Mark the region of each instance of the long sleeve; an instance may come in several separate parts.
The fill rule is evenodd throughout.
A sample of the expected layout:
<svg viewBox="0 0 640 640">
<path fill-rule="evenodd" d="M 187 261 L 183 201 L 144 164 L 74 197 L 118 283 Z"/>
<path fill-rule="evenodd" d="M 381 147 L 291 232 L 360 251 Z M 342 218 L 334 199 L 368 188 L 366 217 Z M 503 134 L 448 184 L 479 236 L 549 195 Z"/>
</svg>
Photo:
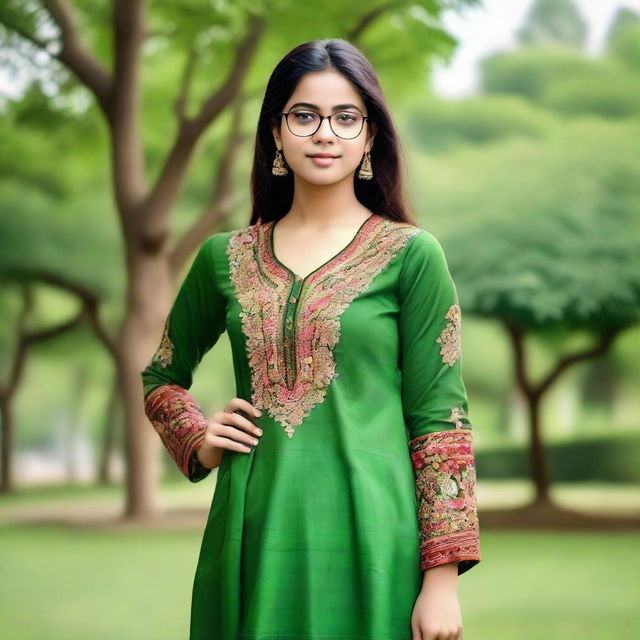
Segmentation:
<svg viewBox="0 0 640 640">
<path fill-rule="evenodd" d="M 476 500 L 476 478 L 471 424 L 468 417 L 467 396 L 461 373 L 461 315 L 456 288 L 449 271 L 444 252 L 436 236 L 422 229 L 406 249 L 398 286 L 399 306 L 400 359 L 403 410 L 409 438 L 409 451 L 416 481 L 416 492 L 420 537 L 420 566 L 422 570 L 457 561 L 458 576 L 480 562 L 479 527 Z"/>
<path fill-rule="evenodd" d="M 146 368 L 141 373 L 144 393 L 145 413 L 182 473 L 193 483 L 205 478 L 212 471 L 200 463 L 195 454 L 204 437 L 208 422 L 196 400 L 189 392 L 195 370 L 206 353 L 212 348 L 226 328 L 226 303 L 217 286 L 213 260 L 213 236 L 210 236 L 199 249 L 196 255 L 165 321 L 163 334 L 159 345 Z"/>
</svg>

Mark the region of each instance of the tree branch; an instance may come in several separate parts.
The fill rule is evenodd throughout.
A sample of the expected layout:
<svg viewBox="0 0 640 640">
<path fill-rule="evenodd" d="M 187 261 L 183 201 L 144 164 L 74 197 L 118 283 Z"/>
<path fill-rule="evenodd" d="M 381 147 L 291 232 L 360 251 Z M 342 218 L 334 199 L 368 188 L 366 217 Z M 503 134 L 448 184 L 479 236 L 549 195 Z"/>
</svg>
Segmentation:
<svg viewBox="0 0 640 640">
<path fill-rule="evenodd" d="M 110 335 L 106 327 L 99 317 L 99 300 L 94 292 L 79 284 L 69 280 L 56 273 L 40 270 L 28 272 L 31 278 L 67 291 L 75 295 L 82 302 L 83 308 L 83 313 L 87 316 L 93 327 L 96 334 L 111 356 L 115 359 L 117 358 L 117 348 L 115 339 Z"/>
<path fill-rule="evenodd" d="M 179 93 L 175 101 L 175 112 L 178 119 L 181 124 L 187 117 L 186 111 L 188 100 L 188 96 L 192 81 L 195 66 L 198 56 L 195 46 L 192 42 L 187 50 L 187 58 L 181 81 Z"/>
<path fill-rule="evenodd" d="M 554 383 L 565 370 L 574 364 L 586 360 L 595 358 L 603 355 L 609 350 L 615 339 L 623 329 L 621 328 L 608 328 L 600 334 L 597 343 L 591 348 L 572 354 L 560 358 L 552 370 L 540 383 L 537 387 L 537 391 L 541 395 Z"/>
<path fill-rule="evenodd" d="M 24 302 L 19 314 L 16 325 L 16 333 L 18 338 L 15 351 L 12 355 L 12 360 L 10 369 L 6 383 L 0 381 L 0 397 L 5 398 L 12 397 L 16 389 L 22 373 L 26 356 L 26 348 L 22 338 L 26 332 L 26 327 L 29 314 L 33 307 L 33 295 L 31 285 L 29 282 L 21 288 L 21 294 Z"/>
<path fill-rule="evenodd" d="M 108 71 L 90 52 L 80 38 L 71 5 L 65 0 L 43 0 L 45 7 L 61 31 L 61 50 L 56 54 L 51 54 L 65 64 L 95 96 L 103 112 L 108 116 L 109 112 L 109 100 L 112 83 L 112 78 Z"/>
<path fill-rule="evenodd" d="M 142 207 L 142 215 L 149 219 L 139 225 L 140 233 L 145 235 L 139 239 L 145 247 L 155 250 L 168 238 L 166 218 L 178 195 L 188 163 L 197 142 L 212 120 L 220 114 L 237 96 L 267 25 L 266 17 L 253 15 L 249 18 L 247 31 L 237 49 L 233 64 L 226 80 L 218 90 L 210 95 L 204 102 L 198 114 L 194 118 L 181 120 L 176 138 L 169 152 L 155 184 Z"/>
<path fill-rule="evenodd" d="M 508 319 L 503 319 L 503 325 L 512 344 L 514 360 L 514 371 L 518 387 L 527 395 L 533 392 L 531 384 L 528 378 L 526 365 L 525 336 L 524 330 L 522 326 Z"/>
<path fill-rule="evenodd" d="M 80 325 L 86 314 L 86 309 L 81 309 L 77 315 L 69 320 L 45 329 L 30 331 L 26 329 L 28 317 L 33 308 L 33 296 L 32 283 L 28 282 L 22 288 L 22 296 L 24 301 L 17 325 L 17 331 L 18 337 L 15 351 L 13 355 L 9 377 L 7 383 L 3 384 L 0 394 L 6 397 L 13 394 L 22 376 L 28 350 L 32 345 L 49 340 L 72 330 Z"/>
<path fill-rule="evenodd" d="M 50 45 L 55 42 L 50 40 L 46 41 L 40 39 L 26 30 L 25 28 L 18 24 L 10 22 L 3 18 L 1 21 L 5 28 L 14 32 L 24 39 L 32 43 L 32 44 L 45 51 L 50 55 L 55 56 L 49 49 Z"/>
<path fill-rule="evenodd" d="M 525 331 L 523 327 L 509 320 L 502 320 L 510 338 L 514 354 L 514 368 L 518 386 L 530 397 L 541 397 L 570 366 L 582 361 L 592 359 L 605 354 L 609 349 L 617 336 L 623 331 L 624 327 L 607 328 L 599 336 L 598 342 L 592 347 L 579 352 L 560 357 L 553 369 L 537 384 L 529 380 L 526 368 L 525 345 L 524 346 Z"/>
<path fill-rule="evenodd" d="M 407 3 L 402 1 L 397 1 L 395 2 L 390 2 L 384 5 L 379 6 L 366 13 L 360 17 L 355 25 L 348 31 L 344 37 L 355 45 L 363 33 L 372 23 L 386 12 L 399 8 L 407 6 Z"/>
<path fill-rule="evenodd" d="M 32 344 L 49 340 L 69 331 L 79 326 L 86 315 L 86 309 L 82 308 L 75 317 L 67 321 L 51 327 L 44 329 L 27 333 L 25 335 L 23 341 L 26 347 Z"/>
<path fill-rule="evenodd" d="M 195 132 L 199 135 L 211 122 L 236 96 L 249 69 L 250 63 L 256 51 L 258 45 L 266 29 L 267 21 L 264 16 L 251 15 L 248 20 L 247 32 L 237 48 L 232 66 L 222 86 L 208 96 L 203 103 L 197 116 L 191 120 L 191 125 Z"/>
<path fill-rule="evenodd" d="M 203 211 L 192 226 L 182 235 L 169 255 L 169 263 L 172 274 L 176 277 L 189 256 L 198 246 L 202 239 L 212 232 L 217 226 L 229 213 L 232 207 L 233 195 L 232 174 L 238 152 L 244 141 L 242 131 L 242 111 L 246 102 L 246 96 L 239 96 L 234 102 L 232 122 L 220 159 L 216 176 L 209 201 Z"/>
<path fill-rule="evenodd" d="M 130 235 L 135 211 L 144 204 L 147 192 L 145 173 L 144 147 L 140 125 L 140 51 L 145 35 L 145 20 L 142 0 L 113 0 L 112 24 L 114 45 L 114 76 L 110 125 L 113 160 L 115 196 L 125 235 Z"/>
</svg>

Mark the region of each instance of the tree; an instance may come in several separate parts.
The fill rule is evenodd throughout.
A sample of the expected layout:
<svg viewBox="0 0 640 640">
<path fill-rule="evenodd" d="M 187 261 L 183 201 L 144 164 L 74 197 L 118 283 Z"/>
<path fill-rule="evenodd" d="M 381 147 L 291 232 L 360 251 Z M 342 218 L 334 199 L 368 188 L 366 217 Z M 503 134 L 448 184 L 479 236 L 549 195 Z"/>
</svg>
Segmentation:
<svg viewBox="0 0 640 640">
<path fill-rule="evenodd" d="M 429 195 L 423 196 L 434 219 L 452 220 L 439 233 L 446 248 L 450 268 L 459 289 L 461 305 L 468 314 L 494 320 L 505 330 L 513 356 L 514 380 L 526 404 L 530 436 L 530 467 L 538 504 L 549 503 L 549 477 L 544 450 L 540 412 L 542 403 L 564 373 L 579 364 L 605 355 L 622 333 L 640 323 L 640 187 L 635 177 L 640 170 L 640 129 L 637 123 L 626 124 L 588 119 L 562 122 L 540 139 L 515 137 L 493 144 L 489 154 L 486 146 L 457 153 L 455 164 L 447 171 L 442 169 L 443 159 L 427 169 Z M 542 374 L 532 372 L 531 342 L 547 347 L 551 366 Z M 464 176 L 464 189 L 460 189 L 460 175 Z M 487 361 L 487 375 L 491 375 L 491 363 Z"/>
<path fill-rule="evenodd" d="M 120 328 L 112 333 L 115 346 L 114 354 L 126 421 L 127 487 L 126 517 L 143 517 L 156 510 L 155 494 L 158 440 L 148 424 L 142 403 L 140 373 L 155 348 L 183 266 L 196 248 L 231 212 L 233 205 L 232 171 L 239 147 L 243 144 L 242 114 L 252 90 L 246 88 L 246 82 L 269 27 L 267 16 L 278 10 L 278 30 L 271 35 L 298 42 L 304 29 L 317 34 L 319 29 L 340 34 L 356 44 L 372 33 L 375 52 L 406 64 L 405 85 L 415 87 L 415 67 L 424 66 L 431 52 L 445 53 L 454 41 L 435 23 L 445 3 L 436 1 L 381 3 L 363 8 L 355 5 L 347 11 L 343 3 L 313 2 L 302 5 L 294 2 L 229 3 L 215 10 L 195 0 L 163 5 L 147 16 L 143 0 L 112 0 L 110 15 L 105 14 L 103 3 L 88 0 L 74 7 L 68 0 L 47 0 L 25 4 L 14 0 L 2 4 L 0 20 L 12 50 L 22 50 L 27 59 L 44 52 L 51 58 L 54 79 L 64 69 L 72 73 L 78 86 L 85 88 L 102 115 L 109 139 L 113 197 L 122 231 L 127 272 L 126 311 Z M 150 161 L 145 152 L 141 115 L 145 96 L 142 72 L 146 45 L 160 46 L 184 47 L 185 61 L 173 104 L 175 132 L 152 180 L 147 177 Z M 197 146 L 209 127 L 230 113 L 228 131 L 219 153 L 219 164 L 210 199 L 198 217 L 173 243 L 169 216 L 181 192 Z M 211 89 L 204 64 L 225 69 L 225 77 L 216 88 Z M 396 15 L 416 37 L 398 38 L 397 28 L 384 20 Z M 314 21 L 300 19 L 300 14 L 313 15 Z"/>
<path fill-rule="evenodd" d="M 582 18 L 571 0 L 535 0 L 528 12 L 523 25 L 519 28 L 516 34 L 517 41 L 523 45 L 532 45 L 550 43 L 561 43 L 583 49 L 585 45 L 587 30 L 586 23 Z"/>
<path fill-rule="evenodd" d="M 609 54 L 618 59 L 624 62 L 637 71 L 640 67 L 640 14 L 625 8 L 621 8 L 617 12 L 609 28 L 606 38 L 606 49 Z"/>
</svg>

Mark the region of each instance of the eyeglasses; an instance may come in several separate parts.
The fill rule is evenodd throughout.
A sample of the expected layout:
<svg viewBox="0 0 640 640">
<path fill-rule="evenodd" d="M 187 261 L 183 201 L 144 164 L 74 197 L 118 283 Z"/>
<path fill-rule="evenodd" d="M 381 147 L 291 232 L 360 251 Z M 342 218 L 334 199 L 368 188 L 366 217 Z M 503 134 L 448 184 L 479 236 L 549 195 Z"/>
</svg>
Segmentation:
<svg viewBox="0 0 640 640">
<path fill-rule="evenodd" d="M 280 117 L 285 116 L 289 131 L 294 135 L 301 137 L 305 137 L 313 135 L 318 131 L 324 119 L 329 120 L 329 124 L 331 129 L 335 135 L 343 139 L 352 139 L 357 137 L 361 132 L 363 128 L 365 120 L 368 120 L 368 116 L 364 116 L 360 114 L 351 112 L 339 112 L 328 116 L 324 116 L 312 111 L 297 110 L 279 114 Z"/>
</svg>

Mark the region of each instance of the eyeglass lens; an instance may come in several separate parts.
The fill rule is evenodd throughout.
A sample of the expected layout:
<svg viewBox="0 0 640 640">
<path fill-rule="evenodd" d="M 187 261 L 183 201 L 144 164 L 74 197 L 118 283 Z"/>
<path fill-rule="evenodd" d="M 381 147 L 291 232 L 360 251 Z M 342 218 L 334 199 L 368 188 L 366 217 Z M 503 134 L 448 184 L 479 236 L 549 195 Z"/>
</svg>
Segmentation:
<svg viewBox="0 0 640 640">
<path fill-rule="evenodd" d="M 330 121 L 330 125 L 335 135 L 347 139 L 356 137 L 362 129 L 364 118 L 359 114 L 348 112 L 340 112 L 332 115 Z M 321 121 L 320 117 L 317 113 L 310 111 L 302 111 L 298 110 L 287 114 L 287 122 L 290 129 L 294 135 L 303 136 L 313 135 L 319 127 Z"/>
</svg>

